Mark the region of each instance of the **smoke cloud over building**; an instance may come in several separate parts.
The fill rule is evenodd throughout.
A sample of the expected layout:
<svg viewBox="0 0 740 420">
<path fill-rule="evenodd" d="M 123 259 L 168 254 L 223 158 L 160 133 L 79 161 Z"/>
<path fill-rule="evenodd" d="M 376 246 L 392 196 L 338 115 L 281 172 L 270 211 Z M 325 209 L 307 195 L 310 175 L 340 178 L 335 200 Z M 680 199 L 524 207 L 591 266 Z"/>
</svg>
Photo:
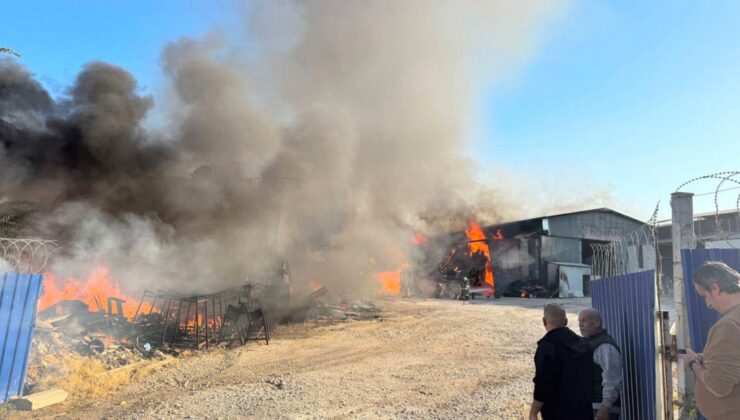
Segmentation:
<svg viewBox="0 0 740 420">
<path fill-rule="evenodd" d="M 245 37 L 241 40 L 212 35 L 202 39 L 180 39 L 166 46 L 161 55 L 168 90 L 153 96 L 142 95 L 132 74 L 120 67 L 96 61 L 85 65 L 64 97 L 53 98 L 36 78 L 14 58 L 0 59 L 0 195 L 3 201 L 29 201 L 39 209 L 36 222 L 39 234 L 63 242 L 51 268 L 61 276 L 82 276 L 97 265 L 105 265 L 126 290 L 135 291 L 154 286 L 195 290 L 240 284 L 248 276 L 256 280 L 269 275 L 275 256 L 289 260 L 296 280 L 329 285 L 341 291 L 370 292 L 377 288 L 371 273 L 398 267 L 397 247 L 409 259 L 415 258 L 412 240 L 415 232 L 437 232 L 460 227 L 473 217 L 492 223 L 515 209 L 514 201 L 497 191 L 494 182 L 481 182 L 467 144 L 473 92 L 503 82 L 531 54 L 542 28 L 565 8 L 560 2 L 534 2 L 525 7 L 519 2 L 467 1 L 464 11 L 450 2 L 353 1 L 263 1 L 244 8 Z M 148 117 L 155 111 L 165 116 L 155 125 Z"/>
</svg>

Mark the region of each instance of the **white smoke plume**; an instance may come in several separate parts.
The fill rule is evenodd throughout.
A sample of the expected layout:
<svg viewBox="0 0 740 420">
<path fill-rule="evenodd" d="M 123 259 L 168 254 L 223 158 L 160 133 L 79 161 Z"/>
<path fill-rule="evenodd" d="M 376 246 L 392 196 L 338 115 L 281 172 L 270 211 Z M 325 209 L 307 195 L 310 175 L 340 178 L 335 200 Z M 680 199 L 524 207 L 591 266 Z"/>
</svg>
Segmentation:
<svg viewBox="0 0 740 420">
<path fill-rule="evenodd" d="M 468 156 L 467 131 L 475 92 L 510 78 L 536 48 L 542 32 L 567 6 L 559 1 L 506 2 L 324 1 L 253 1 L 243 8 L 246 39 L 237 42 L 217 37 L 177 40 L 163 49 L 163 68 L 170 84 L 167 96 L 140 97 L 133 77 L 123 69 L 103 63 L 86 65 L 65 100 L 54 101 L 28 71 L 6 59 L 0 66 L 2 195 L 5 200 L 30 200 L 44 209 L 39 225 L 44 234 L 62 239 L 64 246 L 53 268 L 63 275 L 77 275 L 95 262 L 108 265 L 112 277 L 133 293 L 147 287 L 209 290 L 269 276 L 275 254 L 290 261 L 296 281 L 326 284 L 342 292 L 373 292 L 377 287 L 371 273 L 397 268 L 399 246 L 409 260 L 417 255 L 410 241 L 415 232 L 433 233 L 461 227 L 473 216 L 487 224 L 509 215 L 516 203 L 491 185 L 478 182 L 476 162 Z M 164 127 L 145 127 L 144 122 L 152 107 L 169 110 Z"/>
</svg>

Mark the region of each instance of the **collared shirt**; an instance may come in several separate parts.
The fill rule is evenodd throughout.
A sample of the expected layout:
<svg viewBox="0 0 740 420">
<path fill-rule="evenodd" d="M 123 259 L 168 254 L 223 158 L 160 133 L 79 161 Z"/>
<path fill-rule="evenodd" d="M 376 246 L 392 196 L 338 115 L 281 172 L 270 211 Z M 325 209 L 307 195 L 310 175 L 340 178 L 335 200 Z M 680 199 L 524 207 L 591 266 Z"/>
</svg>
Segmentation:
<svg viewBox="0 0 740 420">
<path fill-rule="evenodd" d="M 602 405 L 609 407 L 614 411 L 618 413 L 618 407 L 612 407 L 620 393 L 622 380 L 622 362 L 620 353 L 613 345 L 606 343 L 596 348 L 593 355 L 593 362 L 601 367 L 602 371 L 602 402 L 598 406 L 594 403 L 594 408 L 598 408 Z"/>
</svg>

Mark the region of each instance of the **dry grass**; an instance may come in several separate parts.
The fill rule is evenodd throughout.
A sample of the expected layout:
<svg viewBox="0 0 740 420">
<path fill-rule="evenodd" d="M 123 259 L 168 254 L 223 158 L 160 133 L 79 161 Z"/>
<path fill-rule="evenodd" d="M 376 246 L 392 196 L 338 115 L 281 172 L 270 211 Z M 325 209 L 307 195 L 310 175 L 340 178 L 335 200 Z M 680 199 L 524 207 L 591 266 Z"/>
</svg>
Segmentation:
<svg viewBox="0 0 740 420">
<path fill-rule="evenodd" d="M 106 395 L 121 386 L 150 375 L 154 371 L 162 367 L 174 365 L 179 363 L 178 359 L 169 357 L 162 360 L 144 360 L 111 370 L 106 370 L 102 362 L 94 359 L 80 358 L 68 362 L 69 373 L 60 385 L 74 396 L 87 395 L 99 397 Z"/>
<path fill-rule="evenodd" d="M 131 379 L 131 371 L 128 369 L 117 369 L 110 371 L 106 371 L 102 361 L 81 357 L 66 361 L 69 372 L 59 384 L 64 389 L 74 396 L 86 395 L 93 396 L 100 396 L 105 395 L 122 385 L 128 384 Z"/>
</svg>

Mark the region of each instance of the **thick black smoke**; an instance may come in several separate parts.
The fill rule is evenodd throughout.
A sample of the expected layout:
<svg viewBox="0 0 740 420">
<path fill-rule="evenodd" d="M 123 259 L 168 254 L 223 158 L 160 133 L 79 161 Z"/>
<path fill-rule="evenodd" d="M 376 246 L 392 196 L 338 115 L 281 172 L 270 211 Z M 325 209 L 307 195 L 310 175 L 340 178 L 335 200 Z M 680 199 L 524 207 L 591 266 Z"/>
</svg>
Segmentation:
<svg viewBox="0 0 740 420">
<path fill-rule="evenodd" d="M 341 291 L 372 291 L 377 287 L 371 273 L 393 269 L 418 256 L 410 241 L 415 231 L 432 232 L 461 226 L 474 216 L 490 223 L 514 207 L 488 183 L 481 182 L 476 165 L 465 156 L 471 96 L 485 73 L 498 80 L 527 57 L 542 21 L 561 9 L 557 4 L 538 2 L 525 6 L 494 2 L 469 2 L 464 11 L 441 1 L 418 4 L 394 1 L 306 1 L 250 2 L 245 17 L 249 43 L 227 45 L 212 36 L 203 40 L 182 39 L 165 47 L 162 57 L 169 91 L 158 99 L 168 122 L 154 128 L 146 122 L 155 100 L 139 93 L 135 79 L 124 69 L 104 63 L 86 64 L 66 96 L 55 101 L 24 67 L 9 59 L 0 62 L 0 194 L 5 201 L 32 201 L 42 210 L 38 225 L 41 234 L 63 240 L 64 247 L 51 268 L 57 273 L 82 277 L 96 264 L 106 264 L 114 278 L 132 291 L 155 287 L 210 290 L 250 279 L 264 281 L 277 255 L 289 260 L 299 281 L 329 284 Z M 477 62 L 484 69 L 470 71 Z"/>
<path fill-rule="evenodd" d="M 116 214 L 151 209 L 155 190 L 144 180 L 155 175 L 173 160 L 173 150 L 167 147 L 147 142 L 141 128 L 141 122 L 152 105 L 152 99 L 136 95 L 136 80 L 124 69 L 103 63 L 91 63 L 79 74 L 67 100 L 55 103 L 37 81 L 24 69 L 15 63 L 4 61 L 0 66 L 0 107 L 3 122 L 1 134 L 3 164 L 0 175 L 5 182 L 2 191 L 6 199 L 34 201 L 45 207 L 55 207 L 69 201 L 82 199 L 91 201 L 102 210 Z"/>
</svg>

